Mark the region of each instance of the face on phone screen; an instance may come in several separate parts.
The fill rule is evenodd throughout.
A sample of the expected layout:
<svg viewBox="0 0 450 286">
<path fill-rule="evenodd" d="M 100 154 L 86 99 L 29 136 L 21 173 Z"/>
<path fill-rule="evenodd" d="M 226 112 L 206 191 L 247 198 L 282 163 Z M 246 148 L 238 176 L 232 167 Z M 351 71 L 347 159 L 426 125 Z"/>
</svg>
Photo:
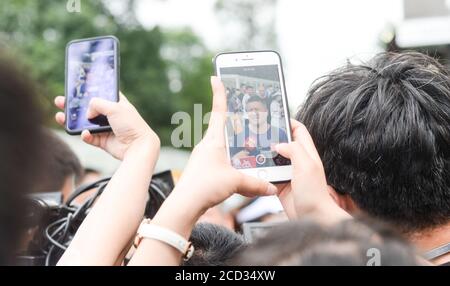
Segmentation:
<svg viewBox="0 0 450 286">
<path fill-rule="evenodd" d="M 112 101 L 117 101 L 118 97 L 117 70 L 117 41 L 113 38 L 101 38 L 91 40 L 71 42 L 67 49 L 66 110 L 67 129 L 74 132 L 81 131 L 85 129 L 93 130 L 110 125 L 105 116 L 101 116 L 91 119 L 87 119 L 87 110 L 91 99 L 97 97 Z"/>
<path fill-rule="evenodd" d="M 221 79 L 225 86 L 227 95 L 228 115 L 226 128 L 231 162 L 234 168 L 241 169 L 267 167 L 290 165 L 290 161 L 277 153 L 274 149 L 275 144 L 288 142 L 288 127 L 286 121 L 286 117 L 278 65 L 260 65 L 256 66 L 227 67 L 220 69 Z"/>
</svg>

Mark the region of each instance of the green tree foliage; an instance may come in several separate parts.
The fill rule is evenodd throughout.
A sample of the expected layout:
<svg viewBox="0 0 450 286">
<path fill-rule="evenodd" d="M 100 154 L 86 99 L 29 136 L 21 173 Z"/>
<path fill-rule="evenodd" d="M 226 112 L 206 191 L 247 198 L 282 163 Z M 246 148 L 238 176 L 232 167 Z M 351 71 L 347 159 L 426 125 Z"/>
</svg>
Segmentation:
<svg viewBox="0 0 450 286">
<path fill-rule="evenodd" d="M 174 101 L 174 108 L 178 111 L 188 112 L 193 120 L 194 117 L 194 108 L 193 104 L 201 104 L 202 111 L 203 115 L 211 110 L 211 105 L 210 76 L 214 74 L 212 63 L 213 54 L 207 50 L 196 35 L 190 29 L 184 29 L 179 31 L 174 31 L 165 33 L 165 43 L 162 50 L 163 57 L 167 59 L 169 83 L 173 90 L 175 98 Z M 192 120 L 192 128 L 199 123 Z M 194 142 L 195 138 L 192 138 L 192 145 L 199 142 Z M 205 130 L 206 126 L 205 124 L 202 129 Z M 180 89 L 176 91 L 177 86 Z M 178 86 L 177 83 L 182 83 Z"/>
<path fill-rule="evenodd" d="M 276 12 L 277 0 L 216 0 L 215 6 L 218 16 L 222 21 L 222 25 L 224 29 L 231 28 L 234 32 L 228 42 L 231 47 L 246 50 L 277 49 L 277 40 L 275 24 L 276 22 Z"/>
</svg>

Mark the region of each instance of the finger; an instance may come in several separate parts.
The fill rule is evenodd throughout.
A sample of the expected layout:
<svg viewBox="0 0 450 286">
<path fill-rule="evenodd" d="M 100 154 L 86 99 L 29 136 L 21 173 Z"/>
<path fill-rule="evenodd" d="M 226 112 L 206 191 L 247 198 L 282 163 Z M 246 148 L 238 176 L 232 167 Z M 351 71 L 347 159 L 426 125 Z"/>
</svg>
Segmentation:
<svg viewBox="0 0 450 286">
<path fill-rule="evenodd" d="M 240 173 L 240 178 L 239 180 L 238 193 L 245 196 L 262 196 L 275 195 L 279 192 L 276 186 L 270 183 L 254 177 Z"/>
<path fill-rule="evenodd" d="M 294 141 L 295 142 L 287 143 L 283 143 L 276 145 L 276 151 L 283 156 L 291 160 L 294 170 L 300 170 L 301 167 L 309 164 L 312 160 L 308 153 L 302 145 L 298 142 Z"/>
<path fill-rule="evenodd" d="M 298 138 L 294 141 L 298 141 L 305 149 L 308 152 L 309 156 L 318 162 L 322 162 L 319 154 L 316 148 L 312 138 L 309 132 L 306 127 L 306 126 L 301 123 L 298 124 L 301 124 L 297 127 L 297 131 L 296 137 Z"/>
<path fill-rule="evenodd" d="M 81 138 L 85 143 L 95 146 L 97 146 L 97 148 L 100 144 L 100 140 L 99 136 L 94 135 L 92 134 L 87 130 L 83 130 L 81 134 Z"/>
<path fill-rule="evenodd" d="M 212 76 L 211 79 L 211 84 L 213 93 L 213 97 L 212 110 L 206 135 L 211 137 L 222 141 L 225 140 L 225 133 L 226 112 L 227 108 L 226 103 L 226 96 L 225 89 L 223 84 L 218 77 Z"/>
<path fill-rule="evenodd" d="M 87 118 L 90 119 L 94 118 L 100 115 L 110 116 L 116 109 L 117 105 L 117 103 L 99 98 L 92 98 L 89 104 L 89 107 L 87 113 Z"/>
<path fill-rule="evenodd" d="M 65 114 L 62 112 L 57 112 L 55 115 L 55 119 L 58 124 L 60 125 L 64 125 L 65 123 Z"/>
<path fill-rule="evenodd" d="M 298 121 L 294 119 L 290 119 L 292 134 L 293 138 L 293 141 L 298 141 L 300 137 L 300 129 L 301 123 Z"/>
<path fill-rule="evenodd" d="M 56 98 L 55 96 L 54 103 L 57 108 L 58 106 L 58 108 L 63 110 L 65 105 L 65 97 L 63 96 L 57 96 Z"/>
</svg>

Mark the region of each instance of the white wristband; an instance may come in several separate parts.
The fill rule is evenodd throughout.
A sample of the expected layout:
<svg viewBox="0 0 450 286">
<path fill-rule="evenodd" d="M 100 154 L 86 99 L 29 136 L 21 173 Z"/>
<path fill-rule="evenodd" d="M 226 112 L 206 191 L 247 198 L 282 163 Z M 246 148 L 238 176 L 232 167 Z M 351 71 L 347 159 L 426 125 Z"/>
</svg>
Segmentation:
<svg viewBox="0 0 450 286">
<path fill-rule="evenodd" d="M 193 245 L 182 236 L 168 229 L 149 223 L 149 221 L 144 220 L 141 224 L 138 230 L 138 244 L 142 238 L 154 239 L 165 243 L 177 249 L 183 254 L 183 258 L 187 261 L 191 257 L 194 251 Z"/>
</svg>

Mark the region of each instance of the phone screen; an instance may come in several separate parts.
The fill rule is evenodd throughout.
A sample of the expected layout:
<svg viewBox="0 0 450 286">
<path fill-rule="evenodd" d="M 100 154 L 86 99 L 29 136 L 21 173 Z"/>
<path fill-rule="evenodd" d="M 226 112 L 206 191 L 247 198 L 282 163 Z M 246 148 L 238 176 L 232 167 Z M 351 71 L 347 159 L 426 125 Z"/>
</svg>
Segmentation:
<svg viewBox="0 0 450 286">
<path fill-rule="evenodd" d="M 87 110 L 91 99 L 97 97 L 112 101 L 118 101 L 118 97 L 117 40 L 111 37 L 105 37 L 96 39 L 75 41 L 69 44 L 67 50 L 66 77 L 66 127 L 68 131 L 76 133 L 86 129 L 93 131 L 110 126 L 105 116 L 101 116 L 91 119 L 87 119 Z"/>
<path fill-rule="evenodd" d="M 228 114 L 226 127 L 227 131 L 227 137 L 231 161 L 234 168 L 241 169 L 267 167 L 290 165 L 290 160 L 283 157 L 274 150 L 275 144 L 288 142 L 288 129 L 286 118 L 282 87 L 280 83 L 279 65 L 258 65 L 254 66 L 226 67 L 220 69 L 221 79 L 225 86 L 227 95 Z"/>
</svg>

